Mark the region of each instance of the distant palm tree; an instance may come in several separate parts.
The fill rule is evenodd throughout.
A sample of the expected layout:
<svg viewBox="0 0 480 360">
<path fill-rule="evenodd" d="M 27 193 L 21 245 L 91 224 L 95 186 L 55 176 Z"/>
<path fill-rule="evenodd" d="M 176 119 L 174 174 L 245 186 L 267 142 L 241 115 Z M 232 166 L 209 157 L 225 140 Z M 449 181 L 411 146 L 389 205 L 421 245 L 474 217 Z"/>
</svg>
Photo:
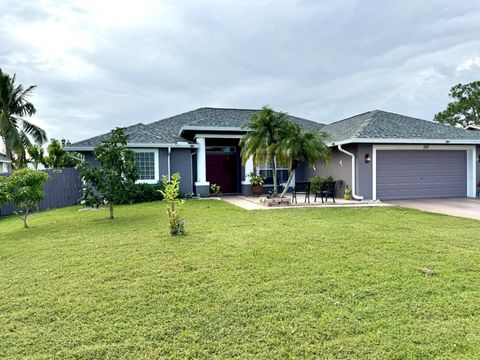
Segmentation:
<svg viewBox="0 0 480 360">
<path fill-rule="evenodd" d="M 291 122 L 287 127 L 283 128 L 282 141 L 278 146 L 277 157 L 283 162 L 289 164 L 289 176 L 281 196 L 284 197 L 289 188 L 296 171 L 300 164 L 306 161 L 310 166 L 314 166 L 317 162 L 321 161 L 325 164 L 327 164 L 331 156 L 331 149 L 326 145 L 325 140 L 327 135 L 325 133 L 315 132 L 303 132 L 300 126 Z"/>
<path fill-rule="evenodd" d="M 46 131 L 24 119 L 35 114 L 36 110 L 34 106 L 28 99 L 36 86 L 30 86 L 24 89 L 22 85 L 15 85 L 15 75 L 12 77 L 5 73 L 0 68 L 0 136 L 4 142 L 6 150 L 6 157 L 11 160 L 14 153 L 17 166 L 21 167 L 26 165 L 26 150 L 32 143 L 29 137 L 30 135 L 35 142 L 40 145 L 47 141 Z"/>
<path fill-rule="evenodd" d="M 273 196 L 278 195 L 277 172 L 276 170 L 277 166 L 276 161 L 278 145 L 281 141 L 282 129 L 289 124 L 286 113 L 281 112 L 277 112 L 268 107 L 263 107 L 261 111 L 252 116 L 251 120 L 242 127 L 247 130 L 246 134 L 241 138 L 241 155 L 244 165 L 250 156 L 253 158 L 253 162 L 255 166 L 261 164 L 271 164 L 273 183 Z"/>
<path fill-rule="evenodd" d="M 38 165 L 41 164 L 45 166 L 46 168 L 46 160 L 43 147 L 40 145 L 30 145 L 27 149 L 28 154 L 30 158 L 29 160 L 33 163 L 34 169 L 36 170 L 38 169 Z"/>
</svg>

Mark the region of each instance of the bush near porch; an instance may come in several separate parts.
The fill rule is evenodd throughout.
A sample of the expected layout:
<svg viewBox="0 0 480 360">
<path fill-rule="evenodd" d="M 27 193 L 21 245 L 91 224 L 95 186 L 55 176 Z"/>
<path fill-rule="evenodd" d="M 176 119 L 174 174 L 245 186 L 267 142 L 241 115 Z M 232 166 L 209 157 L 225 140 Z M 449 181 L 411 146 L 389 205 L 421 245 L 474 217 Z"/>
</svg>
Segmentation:
<svg viewBox="0 0 480 360">
<path fill-rule="evenodd" d="M 79 212 L 77 206 L 32 215 L 29 230 L 21 229 L 14 217 L 0 219 L 0 295 L 0 358 L 236 358 L 240 359 L 303 358 L 475 358 L 480 352 L 480 290 L 478 283 L 480 268 L 480 222 L 396 208 L 374 208 L 286 209 L 266 211 L 245 211 L 216 200 L 186 201 L 184 212 L 189 232 L 185 238 L 170 238 L 163 202 L 118 206 L 116 222 L 107 221 L 107 211 Z M 439 275 L 428 277 L 419 271 L 421 267 L 433 268 Z"/>
</svg>

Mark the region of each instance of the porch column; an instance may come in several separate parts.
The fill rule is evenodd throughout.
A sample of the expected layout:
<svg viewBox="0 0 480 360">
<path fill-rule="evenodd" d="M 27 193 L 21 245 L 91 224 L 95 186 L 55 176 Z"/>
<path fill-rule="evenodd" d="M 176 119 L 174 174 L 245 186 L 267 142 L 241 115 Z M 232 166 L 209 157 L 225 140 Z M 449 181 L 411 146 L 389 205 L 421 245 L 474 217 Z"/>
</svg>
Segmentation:
<svg viewBox="0 0 480 360">
<path fill-rule="evenodd" d="M 209 187 L 210 183 L 206 179 L 206 153 L 205 138 L 201 137 L 197 137 L 196 141 L 199 146 L 197 150 L 197 181 L 195 182 L 195 186 L 196 194 L 200 196 L 209 195 Z"/>
<path fill-rule="evenodd" d="M 242 194 L 245 195 L 250 196 L 252 195 L 251 190 L 250 178 L 249 174 L 254 171 L 253 158 L 250 156 L 246 161 L 244 170 L 245 170 L 244 180 L 242 180 L 241 185 L 242 183 L 241 190 Z"/>
</svg>

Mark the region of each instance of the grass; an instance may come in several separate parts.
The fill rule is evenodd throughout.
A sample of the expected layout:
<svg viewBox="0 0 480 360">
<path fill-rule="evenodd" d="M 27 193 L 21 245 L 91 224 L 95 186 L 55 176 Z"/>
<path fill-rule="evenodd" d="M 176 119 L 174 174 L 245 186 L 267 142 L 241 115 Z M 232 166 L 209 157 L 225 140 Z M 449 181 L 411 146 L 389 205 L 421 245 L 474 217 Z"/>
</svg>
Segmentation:
<svg viewBox="0 0 480 360">
<path fill-rule="evenodd" d="M 168 235 L 164 203 L 154 203 L 117 207 L 115 221 L 106 221 L 107 211 L 80 212 L 74 207 L 32 215 L 29 229 L 23 229 L 20 221 L 13 217 L 0 220 L 0 358 L 87 358 L 91 359 L 118 358 L 233 358 L 244 359 L 303 358 L 387 359 L 476 358 L 480 352 L 480 222 L 398 208 L 345 208 L 244 211 L 221 201 L 187 201 L 184 211 L 188 236 L 174 239 Z M 418 271 L 422 266 L 438 270 L 438 276 L 428 277 Z"/>
</svg>

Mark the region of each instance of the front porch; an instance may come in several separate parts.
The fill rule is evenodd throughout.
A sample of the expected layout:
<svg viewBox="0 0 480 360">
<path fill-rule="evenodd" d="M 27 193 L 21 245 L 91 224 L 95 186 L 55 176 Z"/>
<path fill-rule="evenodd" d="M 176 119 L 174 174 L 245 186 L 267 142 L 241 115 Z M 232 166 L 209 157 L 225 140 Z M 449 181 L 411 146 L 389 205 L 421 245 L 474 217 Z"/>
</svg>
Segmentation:
<svg viewBox="0 0 480 360">
<path fill-rule="evenodd" d="M 319 208 L 342 207 L 368 207 L 391 206 L 391 205 L 377 201 L 365 200 L 360 201 L 356 200 L 345 200 L 341 198 L 335 199 L 336 203 L 333 203 L 330 198 L 329 201 L 324 203 L 323 204 L 319 198 L 315 203 L 312 198 L 310 203 L 301 201 L 274 206 L 269 206 L 262 201 L 263 197 L 258 197 L 239 195 L 232 196 L 222 196 L 221 199 L 231 204 L 246 210 L 259 210 L 303 208 Z M 291 194 L 287 194 L 286 198 L 291 199 Z"/>
<path fill-rule="evenodd" d="M 240 142 L 241 134 L 197 134 L 195 138 L 198 148 L 195 156 L 196 162 L 194 189 L 196 194 L 200 196 L 206 196 L 210 194 L 210 186 L 214 184 L 220 185 L 220 193 L 230 195 L 234 194 L 251 195 L 251 188 L 248 174 L 254 170 L 253 162 L 250 158 L 245 165 L 242 165 L 240 154 Z"/>
</svg>

